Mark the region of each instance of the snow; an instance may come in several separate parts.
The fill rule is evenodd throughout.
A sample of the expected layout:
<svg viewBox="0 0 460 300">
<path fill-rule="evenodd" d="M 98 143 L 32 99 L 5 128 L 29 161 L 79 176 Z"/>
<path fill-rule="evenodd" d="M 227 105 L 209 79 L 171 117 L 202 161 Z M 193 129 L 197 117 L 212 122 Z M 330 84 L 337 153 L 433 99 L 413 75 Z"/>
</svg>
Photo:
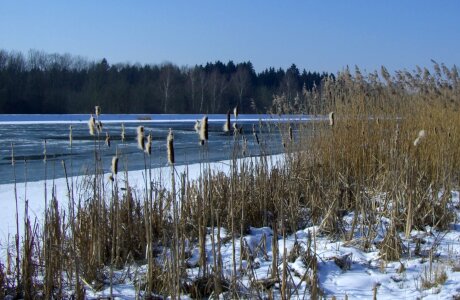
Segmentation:
<svg viewBox="0 0 460 300">
<path fill-rule="evenodd" d="M 460 272 L 456 272 L 453 266 L 460 266 L 460 212 L 457 210 L 457 218 L 446 233 L 428 227 L 423 231 L 412 231 L 411 237 L 423 237 L 422 254 L 432 250 L 434 259 L 432 267 L 433 273 L 445 270 L 448 279 L 444 284 L 427 289 L 422 289 L 422 279 L 430 275 L 429 270 L 430 264 L 428 258 L 413 255 L 415 245 L 411 243 L 401 234 L 401 238 L 410 250 L 400 261 L 385 263 L 380 259 L 378 249 L 374 248 L 367 252 L 359 248 L 356 243 L 346 243 L 321 234 L 320 226 L 311 226 L 286 237 L 285 243 L 278 235 L 279 264 L 281 272 L 284 246 L 288 255 L 298 242 L 304 252 L 310 235 L 316 243 L 316 255 L 318 263 L 318 277 L 320 288 L 329 299 L 333 294 L 340 299 L 347 295 L 349 299 L 371 299 L 376 288 L 377 299 L 448 299 L 460 294 Z M 243 261 L 243 269 L 252 267 L 251 271 L 243 274 L 240 283 L 249 289 L 251 278 L 255 280 L 266 279 L 270 277 L 273 253 L 272 248 L 273 231 L 267 227 L 251 229 L 244 239 L 254 257 L 254 262 Z M 12 242 L 15 231 L 15 205 L 13 184 L 2 184 L 0 188 L 0 241 L 3 258 L 8 239 Z M 30 218 L 40 220 L 44 213 L 44 181 L 17 184 L 19 211 L 19 220 L 23 219 L 24 199 L 28 199 Z M 115 272 L 115 284 L 113 290 L 116 299 L 136 299 L 135 274 L 145 273 L 145 266 L 133 265 L 128 269 Z M 308 299 L 310 295 L 307 284 L 302 278 L 309 271 L 299 256 L 292 262 L 288 262 L 288 280 L 292 293 L 291 298 Z M 233 272 L 232 257 L 232 240 L 222 244 L 223 273 L 229 278 Z M 54 180 L 57 198 L 63 208 L 67 197 L 67 186 L 64 177 Z M 176 176 L 187 171 L 190 180 L 198 179 L 202 165 L 193 163 L 192 165 L 176 167 Z M 198 249 L 194 248 L 188 262 L 191 267 L 186 271 L 191 278 L 198 276 L 198 267 L 192 267 L 197 265 L 199 253 Z M 143 187 L 144 171 L 130 171 L 129 176 L 130 185 Z M 213 171 L 229 172 L 230 161 L 221 161 L 208 164 Z M 96 292 L 87 287 L 87 295 L 88 299 L 110 295 L 108 284 L 102 291 Z M 206 246 L 208 263 L 212 264 L 211 237 L 209 228 Z M 153 170 L 154 176 L 170 176 L 170 167 L 164 167 Z M 336 258 L 348 257 L 348 265 L 342 270 L 336 262 Z M 451 191 L 452 203 L 460 203 L 459 191 Z M 237 265 L 241 253 L 239 237 L 235 242 Z M 273 156 L 273 165 L 282 162 L 283 155 Z M 351 214 L 344 216 L 344 222 L 349 225 L 354 217 Z M 76 184 L 82 181 L 83 177 L 69 178 Z M 54 182 L 50 180 L 45 183 L 49 192 Z M 228 235 L 223 227 L 220 234 L 223 239 Z M 166 188 L 170 188 L 169 181 L 163 180 Z M 274 297 L 280 297 L 275 291 Z M 389 221 L 382 219 L 382 224 Z M 264 239 L 265 247 L 261 246 Z M 403 264 L 404 270 L 400 271 Z"/>
</svg>

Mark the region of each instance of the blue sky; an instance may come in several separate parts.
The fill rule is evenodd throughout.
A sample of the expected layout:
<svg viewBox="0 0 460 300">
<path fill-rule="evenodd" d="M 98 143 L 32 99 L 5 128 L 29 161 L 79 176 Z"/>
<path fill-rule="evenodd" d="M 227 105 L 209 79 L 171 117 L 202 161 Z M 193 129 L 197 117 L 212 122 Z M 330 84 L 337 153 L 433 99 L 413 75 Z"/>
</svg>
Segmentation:
<svg viewBox="0 0 460 300">
<path fill-rule="evenodd" d="M 250 60 L 258 72 L 270 66 L 287 68 L 294 62 L 300 69 L 335 72 L 347 65 L 358 65 L 362 70 L 372 71 L 384 65 L 391 70 L 406 68 L 412 70 L 416 65 L 431 66 L 430 58 L 450 66 L 460 63 L 460 0 L 431 1 L 416 0 L 346 1 L 270 1 L 266 0 L 200 1 L 123 1 L 119 0 L 75 1 L 0 1 L 0 49 L 26 51 L 32 48 L 50 53 L 68 53 L 85 57 L 91 60 L 107 58 L 110 63 L 124 62 L 135 63 L 160 63 L 168 61 L 181 65 L 195 65 L 217 60 L 238 62 Z"/>
</svg>

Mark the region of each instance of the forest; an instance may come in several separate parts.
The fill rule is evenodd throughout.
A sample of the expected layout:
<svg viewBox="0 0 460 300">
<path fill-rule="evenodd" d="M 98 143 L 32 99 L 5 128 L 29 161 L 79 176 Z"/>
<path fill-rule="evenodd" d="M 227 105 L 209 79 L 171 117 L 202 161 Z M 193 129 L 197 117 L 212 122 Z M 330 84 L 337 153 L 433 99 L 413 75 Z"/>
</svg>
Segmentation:
<svg viewBox="0 0 460 300">
<path fill-rule="evenodd" d="M 293 63 L 288 69 L 270 67 L 257 73 L 250 61 L 237 63 L 230 61 L 226 63 L 219 61 L 193 66 L 178 66 L 173 63 L 151 64 L 110 63 L 105 59 L 98 61 L 91 61 L 83 57 L 67 54 L 51 54 L 36 50 L 31 50 L 26 54 L 15 51 L 0 50 L 0 113 L 6 114 L 21 113 L 51 114 L 84 113 L 91 111 L 96 104 L 104 108 L 104 113 L 225 113 L 228 109 L 238 105 L 242 113 L 261 113 L 272 112 L 278 96 L 282 97 L 284 101 L 294 108 L 299 96 L 319 86 L 324 78 L 335 76 L 324 72 L 301 70 Z M 312 113 L 311 108 L 304 107 L 303 113 Z"/>
</svg>

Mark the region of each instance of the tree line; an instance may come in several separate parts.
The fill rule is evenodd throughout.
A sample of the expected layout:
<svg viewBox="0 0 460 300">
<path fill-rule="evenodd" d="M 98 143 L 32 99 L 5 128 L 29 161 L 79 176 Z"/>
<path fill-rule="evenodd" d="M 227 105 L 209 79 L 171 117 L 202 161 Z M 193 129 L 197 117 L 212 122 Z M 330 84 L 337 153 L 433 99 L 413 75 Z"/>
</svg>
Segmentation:
<svg viewBox="0 0 460 300">
<path fill-rule="evenodd" d="M 180 67 L 172 63 L 154 64 L 111 64 L 105 59 L 98 61 L 90 61 L 84 58 L 67 54 L 50 54 L 32 49 L 26 54 L 14 51 L 0 50 L 0 113 L 85 113 L 92 110 L 95 105 L 104 107 L 104 113 L 225 113 L 229 109 L 238 104 L 242 113 L 264 113 L 270 110 L 276 100 L 275 95 L 282 95 L 289 102 L 293 102 L 301 93 L 321 85 L 322 80 L 333 75 L 331 74 L 299 70 L 295 64 L 285 70 L 281 68 L 276 69 L 271 67 L 257 73 L 250 61 L 236 64 L 232 61 L 225 63 L 219 61 L 202 65 Z"/>
</svg>

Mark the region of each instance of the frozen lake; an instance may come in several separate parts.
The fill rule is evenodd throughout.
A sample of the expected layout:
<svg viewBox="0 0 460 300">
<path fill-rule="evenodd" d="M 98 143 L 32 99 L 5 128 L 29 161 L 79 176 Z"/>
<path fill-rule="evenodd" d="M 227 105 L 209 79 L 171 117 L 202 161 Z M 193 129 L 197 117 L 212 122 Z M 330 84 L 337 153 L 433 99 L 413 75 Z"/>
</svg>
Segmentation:
<svg viewBox="0 0 460 300">
<path fill-rule="evenodd" d="M 16 164 L 16 178 L 17 182 L 43 180 L 45 173 L 43 158 L 44 140 L 47 145 L 47 179 L 64 177 L 62 161 L 66 162 L 68 175 L 81 175 L 91 171 L 94 165 L 94 137 L 89 135 L 87 122 L 90 117 L 87 113 L 77 115 L 0 115 L 0 184 L 14 182 L 13 169 L 11 165 L 11 144 L 13 144 Z M 174 132 L 174 140 L 176 164 L 185 164 L 203 161 L 203 156 L 197 135 L 194 130 L 194 124 L 197 119 L 201 119 L 204 115 L 152 115 L 148 114 L 136 115 L 103 115 L 99 116 L 103 124 L 103 132 L 100 139 L 104 171 L 110 171 L 110 161 L 116 150 L 128 156 L 128 170 L 139 170 L 144 168 L 143 152 L 137 148 L 136 137 L 136 128 L 140 125 L 144 125 L 146 134 L 151 133 L 153 137 L 151 162 L 152 168 L 167 165 L 166 146 L 166 138 L 170 127 Z M 282 152 L 279 124 L 286 122 L 295 122 L 300 120 L 306 122 L 318 119 L 307 116 L 240 115 L 237 123 L 242 126 L 247 140 L 248 149 L 246 156 L 260 155 L 262 150 L 265 154 L 275 154 Z M 209 152 L 206 160 L 211 161 L 230 159 L 234 154 L 233 136 L 223 132 L 222 128 L 225 121 L 225 115 L 209 115 Z M 255 124 L 262 146 L 257 145 L 252 134 L 252 125 Z M 121 123 L 125 124 L 126 142 L 121 144 Z M 69 125 L 72 126 L 73 137 L 72 154 L 69 144 Z M 104 145 L 106 131 L 111 135 L 111 148 Z M 70 157 L 72 157 L 72 168 L 70 168 Z M 239 157 L 243 156 L 239 150 Z M 235 121 L 232 115 L 232 123 Z"/>
</svg>

